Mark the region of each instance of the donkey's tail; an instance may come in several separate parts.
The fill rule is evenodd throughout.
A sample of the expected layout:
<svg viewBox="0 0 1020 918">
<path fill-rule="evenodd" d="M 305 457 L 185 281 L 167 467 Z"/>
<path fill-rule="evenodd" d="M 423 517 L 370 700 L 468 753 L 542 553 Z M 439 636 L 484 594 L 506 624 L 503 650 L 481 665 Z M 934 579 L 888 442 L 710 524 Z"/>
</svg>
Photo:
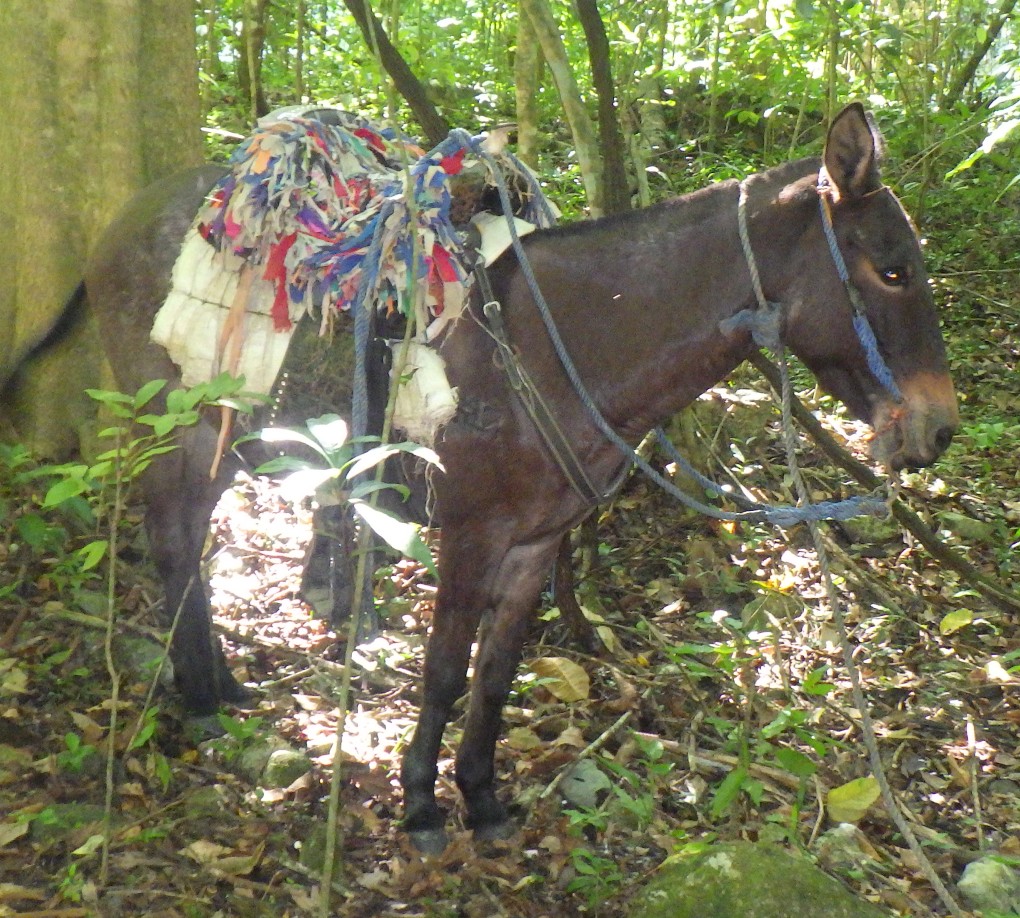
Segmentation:
<svg viewBox="0 0 1020 918">
<path fill-rule="evenodd" d="M 53 325 L 34 340 L 25 341 L 4 358 L 0 360 L 0 402 L 6 401 L 17 384 L 17 379 L 24 366 L 63 340 L 85 321 L 88 300 L 85 282 L 81 281 L 69 297 Z"/>
</svg>

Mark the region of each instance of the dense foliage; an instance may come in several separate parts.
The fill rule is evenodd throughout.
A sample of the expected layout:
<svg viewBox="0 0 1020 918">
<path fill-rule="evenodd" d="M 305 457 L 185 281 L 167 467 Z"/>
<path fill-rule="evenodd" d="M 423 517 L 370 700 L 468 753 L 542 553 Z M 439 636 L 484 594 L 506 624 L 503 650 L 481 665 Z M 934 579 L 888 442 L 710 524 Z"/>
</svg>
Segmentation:
<svg viewBox="0 0 1020 918">
<path fill-rule="evenodd" d="M 864 98 L 878 113 L 902 163 L 900 177 L 913 210 L 924 205 L 929 190 L 986 144 L 983 167 L 999 174 L 992 180 L 997 194 L 1015 175 L 1015 139 L 1009 140 L 1020 110 L 1016 0 L 882 0 L 870 3 L 841 0 L 658 0 L 638 5 L 616 0 L 599 4 L 610 45 L 618 111 L 632 162 L 648 174 L 653 195 L 745 170 L 741 155 L 776 161 L 817 140 L 824 118 L 849 98 Z M 384 114 L 388 104 L 387 83 L 347 7 L 338 0 L 205 0 L 198 15 L 204 98 L 210 124 L 244 133 L 253 112 L 309 98 Z M 514 66 L 520 17 L 515 4 L 432 0 L 411 4 L 390 0 L 374 9 L 393 42 L 450 123 L 472 128 L 514 119 Z M 555 89 L 547 75 L 538 92 L 544 174 L 569 172 L 573 156 Z M 551 0 L 575 76 L 593 117 L 596 110 L 586 39 L 573 3 Z M 971 187 L 975 179 L 958 171 L 954 187 Z"/>
</svg>

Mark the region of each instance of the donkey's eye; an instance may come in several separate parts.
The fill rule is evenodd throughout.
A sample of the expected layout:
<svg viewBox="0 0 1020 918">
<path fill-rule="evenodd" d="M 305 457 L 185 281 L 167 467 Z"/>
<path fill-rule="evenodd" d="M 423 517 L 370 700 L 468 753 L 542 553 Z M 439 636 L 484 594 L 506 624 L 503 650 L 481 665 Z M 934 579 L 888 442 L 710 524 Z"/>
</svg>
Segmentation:
<svg viewBox="0 0 1020 918">
<path fill-rule="evenodd" d="M 908 273 L 906 269 L 902 267 L 889 267 L 880 271 L 880 275 L 883 282 L 889 286 L 904 286 L 908 280 Z"/>
</svg>

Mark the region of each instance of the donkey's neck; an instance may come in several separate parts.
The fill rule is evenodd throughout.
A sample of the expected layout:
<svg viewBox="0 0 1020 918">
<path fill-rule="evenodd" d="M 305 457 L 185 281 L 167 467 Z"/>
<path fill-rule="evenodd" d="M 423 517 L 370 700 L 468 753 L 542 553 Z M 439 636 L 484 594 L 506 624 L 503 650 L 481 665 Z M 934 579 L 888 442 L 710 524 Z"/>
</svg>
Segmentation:
<svg viewBox="0 0 1020 918">
<path fill-rule="evenodd" d="M 537 278 L 574 361 L 610 423 L 633 439 L 684 407 L 725 376 L 749 355 L 753 346 L 746 331 L 725 335 L 719 323 L 754 304 L 750 275 L 740 242 L 737 217 L 738 183 L 726 182 L 645 210 L 539 234 L 528 247 Z M 793 244 L 801 228 L 784 226 L 772 202 L 781 187 L 808 170 L 785 167 L 753 178 L 755 186 L 776 186 L 759 190 L 751 234 L 769 247 L 769 264 L 782 265 L 784 247 Z M 781 286 L 781 280 L 769 278 L 766 282 Z"/>
</svg>

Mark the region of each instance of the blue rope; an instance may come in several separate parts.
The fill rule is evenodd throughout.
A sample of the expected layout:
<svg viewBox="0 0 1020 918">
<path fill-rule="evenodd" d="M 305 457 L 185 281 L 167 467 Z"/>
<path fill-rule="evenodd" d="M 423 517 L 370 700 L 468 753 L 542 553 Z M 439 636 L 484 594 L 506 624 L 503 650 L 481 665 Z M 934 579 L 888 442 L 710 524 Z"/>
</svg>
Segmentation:
<svg viewBox="0 0 1020 918">
<path fill-rule="evenodd" d="M 642 457 L 609 425 L 581 379 L 555 324 L 550 308 L 542 293 L 513 221 L 513 210 L 506 184 L 492 157 L 481 148 L 480 137 L 472 137 L 463 131 L 455 131 L 458 143 L 463 143 L 489 166 L 505 213 L 512 246 L 548 334 L 563 368 L 581 401 L 598 429 L 628 460 L 667 493 L 688 507 L 708 517 L 724 521 L 765 522 L 784 527 L 806 520 L 845 519 L 864 514 L 884 515 L 888 512 L 885 503 L 875 498 L 855 498 L 849 501 L 827 502 L 798 507 L 790 506 L 769 507 L 759 504 L 755 509 L 739 512 L 723 511 L 702 502 L 677 487 Z M 718 487 L 710 483 L 712 492 L 720 493 Z"/>
<path fill-rule="evenodd" d="M 891 371 L 881 355 L 876 337 L 867 316 L 858 291 L 851 279 L 836 238 L 826 197 L 826 184 L 822 183 L 819 190 L 819 204 L 823 229 L 837 273 L 846 289 L 854 312 L 853 321 L 855 330 L 864 350 L 869 369 L 874 376 L 896 401 L 902 401 L 902 395 Z"/>
</svg>

